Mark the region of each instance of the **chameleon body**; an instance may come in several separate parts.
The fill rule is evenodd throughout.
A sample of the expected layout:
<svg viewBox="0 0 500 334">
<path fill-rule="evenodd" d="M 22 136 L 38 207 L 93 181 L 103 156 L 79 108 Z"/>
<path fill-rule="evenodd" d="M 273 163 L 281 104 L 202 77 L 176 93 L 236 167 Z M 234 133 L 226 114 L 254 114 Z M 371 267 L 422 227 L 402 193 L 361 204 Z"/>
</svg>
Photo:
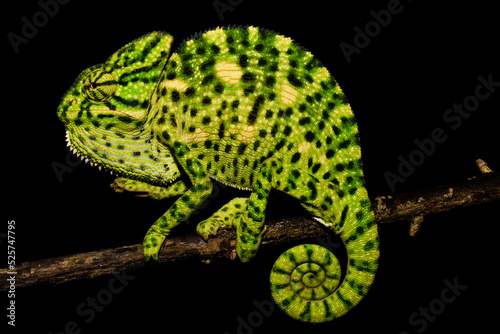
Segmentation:
<svg viewBox="0 0 500 334">
<path fill-rule="evenodd" d="M 341 273 L 337 259 L 327 250 L 315 245 L 302 245 L 285 252 L 271 269 L 271 292 L 276 303 L 293 318 L 308 322 L 324 322 L 341 316 L 354 307 L 366 294 L 373 281 L 378 266 L 379 250 L 378 232 L 364 183 L 357 126 L 349 104 L 336 81 L 312 54 L 289 38 L 265 29 L 249 26 L 218 28 L 197 34 L 181 44 L 176 52 L 169 54 L 173 38 L 165 33 L 153 32 L 130 43 L 115 53 L 104 63 L 85 70 L 63 98 L 57 114 L 66 127 L 68 144 L 87 161 L 119 175 L 113 185 L 115 191 L 131 191 L 155 198 L 178 197 L 174 204 L 151 226 L 143 241 L 145 260 L 155 259 L 165 238 L 175 226 L 185 221 L 211 194 L 213 179 L 251 192 L 248 198 L 236 198 L 197 226 L 198 233 L 206 239 L 222 226 L 233 226 L 237 232 L 236 251 L 243 263 L 255 256 L 265 229 L 264 220 L 267 201 L 272 188 L 294 197 L 314 217 L 342 237 L 347 253 L 347 268 Z"/>
</svg>

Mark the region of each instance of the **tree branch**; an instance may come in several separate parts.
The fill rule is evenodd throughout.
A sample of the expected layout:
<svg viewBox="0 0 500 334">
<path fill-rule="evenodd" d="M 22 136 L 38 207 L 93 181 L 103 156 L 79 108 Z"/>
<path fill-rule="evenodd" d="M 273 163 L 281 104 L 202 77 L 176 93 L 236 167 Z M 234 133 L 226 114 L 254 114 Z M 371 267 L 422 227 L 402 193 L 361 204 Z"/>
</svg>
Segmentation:
<svg viewBox="0 0 500 334">
<path fill-rule="evenodd" d="M 500 174 L 492 172 L 481 159 L 477 163 L 483 176 L 448 186 L 443 186 L 405 194 L 375 198 L 372 204 L 378 224 L 399 221 L 410 221 L 410 236 L 416 234 L 426 215 L 448 211 L 456 208 L 487 203 L 500 199 Z M 23 287 L 38 284 L 58 284 L 75 280 L 92 278 L 125 270 L 133 270 L 146 266 L 143 258 L 142 245 L 133 245 L 23 263 L 18 266 L 13 275 L 9 269 L 0 269 L 0 290 L 8 290 L 10 284 L 8 278 L 15 275 L 16 287 Z M 236 259 L 235 246 L 235 232 L 231 230 L 220 230 L 217 236 L 205 242 L 196 233 L 167 238 L 160 252 L 158 263 L 191 259 L 209 260 L 215 258 Z M 268 227 L 263 237 L 263 245 L 270 245 L 322 236 L 329 233 L 317 223 L 304 217 L 285 218 L 267 221 Z"/>
</svg>

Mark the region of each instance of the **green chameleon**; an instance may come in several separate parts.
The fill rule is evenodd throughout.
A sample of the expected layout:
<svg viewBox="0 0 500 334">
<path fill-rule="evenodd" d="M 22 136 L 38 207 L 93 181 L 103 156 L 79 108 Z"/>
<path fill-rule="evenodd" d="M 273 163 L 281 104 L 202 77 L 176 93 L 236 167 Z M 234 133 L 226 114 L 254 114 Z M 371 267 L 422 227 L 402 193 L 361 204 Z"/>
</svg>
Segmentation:
<svg viewBox="0 0 500 334">
<path fill-rule="evenodd" d="M 278 190 L 295 198 L 314 218 L 341 236 L 347 252 L 347 267 L 342 274 L 337 258 L 326 249 L 315 245 L 297 245 L 279 257 L 271 271 L 271 293 L 276 303 L 290 316 L 301 321 L 317 323 L 340 317 L 360 302 L 372 284 L 378 266 L 379 246 L 377 227 L 364 184 L 357 126 L 349 104 L 336 81 L 312 54 L 289 38 L 264 29 L 250 26 L 219 28 L 196 34 L 181 45 L 175 53 L 169 54 L 173 36 L 160 32 L 150 33 L 124 46 L 103 63 L 83 71 L 63 98 L 57 114 L 66 127 L 68 145 L 87 161 L 119 175 L 112 186 L 117 191 L 130 191 L 155 198 L 179 197 L 174 203 L 149 229 L 143 241 L 145 260 L 157 260 L 160 247 L 172 228 L 185 221 L 211 194 L 214 179 L 231 186 L 252 191 L 248 198 L 235 198 L 197 226 L 197 231 L 205 240 L 221 227 L 234 227 L 237 232 L 236 252 L 244 263 L 256 255 L 265 227 L 265 209 L 271 189 Z"/>
</svg>

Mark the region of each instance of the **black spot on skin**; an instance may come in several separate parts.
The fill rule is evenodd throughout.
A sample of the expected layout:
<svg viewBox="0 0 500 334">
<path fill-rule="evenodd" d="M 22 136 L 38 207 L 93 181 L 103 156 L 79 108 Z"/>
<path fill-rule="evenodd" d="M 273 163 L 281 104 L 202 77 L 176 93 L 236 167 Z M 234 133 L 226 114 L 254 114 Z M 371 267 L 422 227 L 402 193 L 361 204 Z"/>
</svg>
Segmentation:
<svg viewBox="0 0 500 334">
<path fill-rule="evenodd" d="M 291 163 L 293 164 L 298 162 L 301 156 L 302 155 L 298 152 L 294 154 L 291 159 Z"/>
<path fill-rule="evenodd" d="M 192 97 L 195 93 L 195 89 L 192 87 L 188 87 L 184 94 L 184 95 L 188 97 Z"/>
<path fill-rule="evenodd" d="M 189 77 L 193 75 L 193 71 L 191 67 L 187 65 L 185 65 L 182 69 L 182 71 L 184 75 Z"/>
<path fill-rule="evenodd" d="M 216 45 L 214 43 L 211 47 L 211 49 L 214 54 L 218 54 L 220 52 L 220 48 Z"/>
<path fill-rule="evenodd" d="M 238 108 L 240 101 L 238 100 L 234 100 L 231 104 L 231 109 L 235 110 L 236 109 Z"/>
<path fill-rule="evenodd" d="M 225 124 L 223 123 L 221 123 L 219 127 L 219 131 L 218 134 L 220 139 L 222 139 L 224 136 L 225 128 Z"/>
<path fill-rule="evenodd" d="M 248 66 L 248 56 L 246 55 L 241 55 L 239 59 L 239 65 L 244 68 Z"/>
<path fill-rule="evenodd" d="M 322 164 L 317 163 L 315 164 L 314 165 L 312 169 L 312 172 L 315 173 L 320 169 L 321 165 Z"/>
<path fill-rule="evenodd" d="M 176 119 L 174 114 L 171 114 L 170 117 L 170 122 L 172 126 L 177 127 L 177 124 Z"/>
<path fill-rule="evenodd" d="M 335 153 L 335 151 L 331 149 L 329 149 L 326 153 L 326 157 L 329 159 L 333 157 Z"/>
<path fill-rule="evenodd" d="M 211 103 L 211 99 L 208 97 L 204 97 L 202 101 L 202 104 L 205 105 L 210 105 Z"/>
<path fill-rule="evenodd" d="M 299 80 L 294 73 L 290 73 L 287 78 L 291 85 L 292 85 L 299 88 L 303 87 L 303 85 L 302 81 Z"/>
<path fill-rule="evenodd" d="M 285 128 L 283 132 L 286 136 L 289 136 L 291 134 L 292 130 L 292 128 L 288 125 L 286 126 L 285 127 Z"/>
<path fill-rule="evenodd" d="M 338 163 L 335 167 L 337 171 L 341 172 L 342 171 L 345 169 L 344 165 L 342 163 Z"/>
<path fill-rule="evenodd" d="M 315 135 L 312 131 L 308 131 L 307 133 L 306 131 L 305 138 L 307 142 L 311 142 L 315 139 Z"/>
<path fill-rule="evenodd" d="M 202 72 L 206 72 L 209 69 L 214 66 L 215 62 L 215 60 L 213 59 L 209 59 L 201 64 L 200 69 Z"/>
<path fill-rule="evenodd" d="M 299 120 L 299 125 L 304 126 L 302 125 L 310 124 L 311 121 L 309 117 L 304 117 Z"/>
<path fill-rule="evenodd" d="M 203 116 L 202 123 L 202 124 L 206 125 L 210 123 L 211 119 L 210 117 L 206 116 L 204 118 Z"/>
<path fill-rule="evenodd" d="M 274 138 L 275 136 L 278 131 L 278 124 L 274 124 L 273 128 L 271 130 L 271 134 Z"/>
<path fill-rule="evenodd" d="M 222 94 L 224 90 L 224 85 L 221 83 L 217 83 L 215 86 L 215 92 L 218 94 Z"/>
<path fill-rule="evenodd" d="M 276 81 L 275 77 L 273 76 L 269 76 L 267 77 L 266 77 L 265 81 L 265 85 L 271 88 L 273 87 Z"/>
<path fill-rule="evenodd" d="M 343 149 L 347 148 L 350 144 L 350 140 L 348 139 L 346 140 L 345 140 L 341 142 L 340 142 L 338 147 L 342 149 Z"/>
<path fill-rule="evenodd" d="M 214 79 L 214 75 L 212 74 L 208 74 L 210 75 L 205 76 L 203 79 L 201 84 L 204 85 L 211 83 Z"/>
<path fill-rule="evenodd" d="M 180 97 L 180 95 L 178 91 L 177 90 L 173 90 L 171 95 L 172 97 L 172 101 L 175 102 L 179 101 Z"/>
<path fill-rule="evenodd" d="M 245 152 L 247 145 L 246 143 L 241 143 L 238 148 L 238 153 L 239 155 L 243 155 Z"/>
<path fill-rule="evenodd" d="M 340 217 L 338 225 L 340 229 L 341 228 L 342 228 L 346 220 L 348 209 L 349 208 L 348 205 L 346 205 L 343 210 Z"/>
<path fill-rule="evenodd" d="M 340 135 L 341 133 L 341 131 L 337 126 L 333 125 L 332 124 L 332 128 L 334 132 L 336 135 Z"/>
<path fill-rule="evenodd" d="M 266 119 L 269 119 L 273 117 L 273 112 L 271 110 L 267 110 L 265 116 Z"/>
<path fill-rule="evenodd" d="M 242 74 L 242 80 L 246 82 L 250 82 L 254 81 L 254 75 L 251 73 L 247 73 L 249 72 Z"/>
<path fill-rule="evenodd" d="M 310 200 L 315 200 L 317 197 L 318 192 L 317 191 L 316 187 L 314 183 L 314 182 L 308 182 L 307 184 L 308 188 L 311 190 Z"/>
<path fill-rule="evenodd" d="M 272 49 L 271 47 L 270 54 L 276 57 L 279 56 L 280 53 L 278 49 L 274 47 Z"/>
<path fill-rule="evenodd" d="M 284 147 L 285 143 L 286 145 L 286 140 L 282 139 L 275 147 L 275 148 L 277 151 Z"/>
</svg>

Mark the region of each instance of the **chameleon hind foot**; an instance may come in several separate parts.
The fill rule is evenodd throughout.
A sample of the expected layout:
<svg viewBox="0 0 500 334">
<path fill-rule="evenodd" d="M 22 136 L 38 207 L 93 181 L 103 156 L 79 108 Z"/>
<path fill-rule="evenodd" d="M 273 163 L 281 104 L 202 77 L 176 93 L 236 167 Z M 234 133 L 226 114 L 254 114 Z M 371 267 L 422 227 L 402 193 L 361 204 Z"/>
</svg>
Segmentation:
<svg viewBox="0 0 500 334">
<path fill-rule="evenodd" d="M 211 236 L 217 236 L 217 231 L 221 228 L 228 228 L 235 227 L 237 234 L 237 238 L 236 249 L 238 256 L 242 262 L 246 262 L 253 258 L 256 254 L 261 241 L 262 236 L 265 231 L 265 227 L 254 227 L 254 222 L 248 216 L 248 206 L 249 198 L 235 198 L 226 204 L 209 218 L 199 223 L 197 227 L 197 232 L 205 241 Z"/>
<path fill-rule="evenodd" d="M 211 236 L 217 236 L 217 231 L 221 228 L 230 228 L 237 225 L 241 220 L 242 215 L 246 212 L 248 198 L 235 198 L 227 203 L 210 217 L 197 225 L 197 233 L 206 241 Z"/>
</svg>

